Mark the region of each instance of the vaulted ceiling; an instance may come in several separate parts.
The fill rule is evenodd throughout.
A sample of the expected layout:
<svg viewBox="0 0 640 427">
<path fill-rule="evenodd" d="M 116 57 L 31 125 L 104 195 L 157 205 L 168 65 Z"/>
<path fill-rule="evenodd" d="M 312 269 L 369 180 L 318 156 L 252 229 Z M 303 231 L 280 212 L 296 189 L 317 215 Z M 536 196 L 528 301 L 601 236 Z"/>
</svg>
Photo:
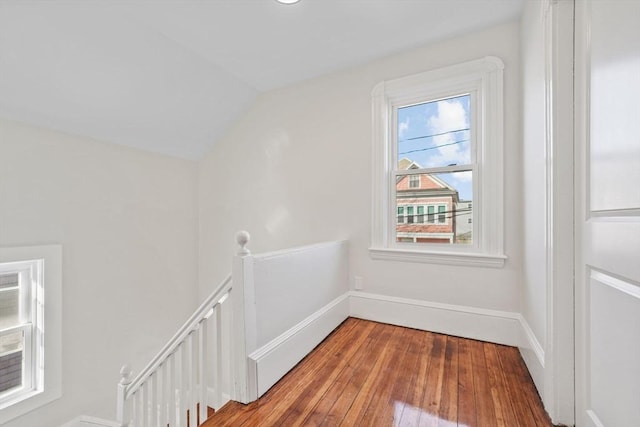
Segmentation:
<svg viewBox="0 0 640 427">
<path fill-rule="evenodd" d="M 355 65 L 431 42 L 517 19 L 525 0 L 302 0 L 296 5 L 282 5 L 273 0 L 0 0 L 0 117 L 184 158 L 197 159 L 209 150 L 237 117 L 245 111 L 259 93 Z"/>
</svg>

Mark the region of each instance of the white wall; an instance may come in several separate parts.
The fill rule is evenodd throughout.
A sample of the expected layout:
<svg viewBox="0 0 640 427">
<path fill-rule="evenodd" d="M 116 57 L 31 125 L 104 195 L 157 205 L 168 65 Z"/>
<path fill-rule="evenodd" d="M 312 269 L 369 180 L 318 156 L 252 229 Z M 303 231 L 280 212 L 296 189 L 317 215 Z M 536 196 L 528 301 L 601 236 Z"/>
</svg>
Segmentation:
<svg viewBox="0 0 640 427">
<path fill-rule="evenodd" d="M 544 348 L 546 329 L 546 285 L 547 281 L 546 260 L 547 251 L 546 230 L 546 192 L 545 139 L 546 126 L 545 119 L 545 63 L 544 2 L 526 2 L 522 20 L 521 42 L 522 46 L 522 78 L 523 94 L 521 103 L 523 110 L 522 126 L 523 132 L 522 190 L 523 222 L 523 238 L 524 252 L 521 312 L 539 344 Z M 538 388 L 542 394 L 543 386 L 543 377 L 539 372 L 535 372 L 535 355 L 525 348 L 523 354 Z"/>
<path fill-rule="evenodd" d="M 61 399 L 8 423 L 6 427 L 55 426 L 83 414 L 114 419 L 116 386 L 122 362 L 131 362 L 135 371 L 140 371 L 196 306 L 197 256 L 197 176 L 195 163 L 147 153 L 0 119 L 0 246 L 24 246 L 48 243 L 61 243 L 63 251 L 63 395 Z"/>
<path fill-rule="evenodd" d="M 258 252 L 329 240 L 350 239 L 350 274 L 363 276 L 364 291 L 381 294 L 514 312 L 519 310 L 521 273 L 521 245 L 520 112 L 519 24 L 512 23 L 481 32 L 412 50 L 342 72 L 336 73 L 263 94 L 248 112 L 200 163 L 199 174 L 200 209 L 200 293 L 203 297 L 228 273 L 230 253 L 234 250 L 234 232 L 246 228 L 252 235 L 251 250 Z M 503 269 L 462 267 L 380 261 L 372 261 L 369 256 L 371 212 L 371 91 L 377 82 L 486 56 L 496 55 L 505 62 L 505 228 L 507 262 Z"/>
</svg>

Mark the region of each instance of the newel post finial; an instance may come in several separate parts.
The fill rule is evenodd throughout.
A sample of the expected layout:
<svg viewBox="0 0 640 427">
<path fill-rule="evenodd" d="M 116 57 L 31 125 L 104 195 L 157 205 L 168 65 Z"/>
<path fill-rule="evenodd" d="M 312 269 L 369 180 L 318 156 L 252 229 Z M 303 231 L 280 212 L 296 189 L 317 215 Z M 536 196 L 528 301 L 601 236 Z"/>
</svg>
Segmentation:
<svg viewBox="0 0 640 427">
<path fill-rule="evenodd" d="M 250 240 L 250 235 L 247 231 L 241 230 L 236 233 L 236 241 L 240 247 L 237 253 L 239 255 L 249 255 L 251 254 L 250 250 L 246 248 L 246 246 Z"/>
<path fill-rule="evenodd" d="M 120 426 L 125 427 L 129 426 L 130 422 L 130 409 L 127 400 L 127 389 L 132 382 L 131 376 L 132 372 L 131 368 L 128 364 L 124 364 L 120 370 L 121 378 L 118 384 L 117 391 L 117 399 L 116 418 Z"/>
<path fill-rule="evenodd" d="M 126 364 L 124 365 L 123 365 L 120 371 L 121 377 L 120 384 L 123 385 L 129 385 L 132 381 L 131 377 L 132 371 L 130 365 Z"/>
</svg>

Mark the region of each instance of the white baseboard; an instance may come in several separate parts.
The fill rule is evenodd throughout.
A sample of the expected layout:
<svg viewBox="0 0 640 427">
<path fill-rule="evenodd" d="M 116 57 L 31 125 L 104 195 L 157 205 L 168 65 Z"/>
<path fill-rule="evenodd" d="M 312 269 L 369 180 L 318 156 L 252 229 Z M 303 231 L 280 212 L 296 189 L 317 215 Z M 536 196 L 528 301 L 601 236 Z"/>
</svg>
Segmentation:
<svg viewBox="0 0 640 427">
<path fill-rule="evenodd" d="M 357 291 L 350 291 L 350 316 L 390 324 L 485 341 L 514 346 L 519 346 L 520 328 L 519 314 L 517 313 L 438 303 L 406 298 L 394 297 Z"/>
<path fill-rule="evenodd" d="M 102 419 L 94 417 L 86 416 L 78 416 L 72 420 L 60 426 L 61 427 L 120 427 L 120 424 L 114 421 Z"/>
<path fill-rule="evenodd" d="M 359 318 L 423 330 L 502 344 L 518 347 L 525 363 L 541 396 L 544 389 L 544 350 L 527 322 L 520 313 L 491 310 L 465 306 L 445 304 L 412 299 L 395 297 L 356 291 L 350 291 L 350 315 Z"/>
<path fill-rule="evenodd" d="M 528 369 L 540 396 L 544 396 L 544 381 L 545 357 L 543 348 L 533 332 L 525 318 L 521 315 L 518 315 L 521 329 L 521 338 L 518 346 L 523 359 Z"/>
<path fill-rule="evenodd" d="M 254 375 L 257 388 L 257 396 L 260 397 L 321 342 L 338 326 L 349 316 L 349 294 L 345 293 L 281 335 L 249 355 L 249 375 Z"/>
</svg>

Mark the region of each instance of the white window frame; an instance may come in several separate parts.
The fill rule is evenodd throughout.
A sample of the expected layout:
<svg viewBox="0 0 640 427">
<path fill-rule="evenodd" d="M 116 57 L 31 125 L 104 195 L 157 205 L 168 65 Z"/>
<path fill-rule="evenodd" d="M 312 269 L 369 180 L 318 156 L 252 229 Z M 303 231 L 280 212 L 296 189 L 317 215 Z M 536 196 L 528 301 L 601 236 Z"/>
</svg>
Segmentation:
<svg viewBox="0 0 640 427">
<path fill-rule="evenodd" d="M 373 175 L 372 242 L 369 255 L 374 259 L 492 267 L 502 267 L 506 259 L 503 246 L 503 91 L 503 63 L 498 57 L 486 57 L 480 59 L 379 83 L 372 92 L 373 112 Z M 472 94 L 473 137 L 475 141 L 473 173 L 473 245 L 413 244 L 396 242 L 395 234 L 396 216 L 396 197 L 395 178 L 397 174 L 396 111 L 400 107 L 466 94 Z M 463 169 L 470 169 L 467 164 Z"/>
<path fill-rule="evenodd" d="M 26 337 L 25 352 L 23 370 L 28 370 L 22 375 L 26 380 L 20 389 L 5 393 L 0 398 L 0 425 L 51 402 L 61 396 L 61 345 L 62 279 L 61 248 L 58 244 L 44 246 L 0 248 L 0 271 L 16 271 L 21 273 L 21 280 L 28 280 L 30 286 L 31 314 L 30 337 Z"/>
<path fill-rule="evenodd" d="M 0 409 L 11 405 L 15 400 L 20 400 L 23 395 L 28 395 L 38 389 L 40 380 L 42 376 L 42 343 L 44 324 L 41 307 L 43 306 L 43 260 L 28 260 L 30 261 L 8 262 L 0 263 L 0 275 L 18 274 L 19 317 L 17 325 L 4 329 L 0 329 L 0 336 L 7 335 L 21 331 L 24 335 L 22 352 L 23 356 L 22 377 L 21 386 L 0 392 Z M 3 288 L 0 292 L 6 292 Z"/>
</svg>

